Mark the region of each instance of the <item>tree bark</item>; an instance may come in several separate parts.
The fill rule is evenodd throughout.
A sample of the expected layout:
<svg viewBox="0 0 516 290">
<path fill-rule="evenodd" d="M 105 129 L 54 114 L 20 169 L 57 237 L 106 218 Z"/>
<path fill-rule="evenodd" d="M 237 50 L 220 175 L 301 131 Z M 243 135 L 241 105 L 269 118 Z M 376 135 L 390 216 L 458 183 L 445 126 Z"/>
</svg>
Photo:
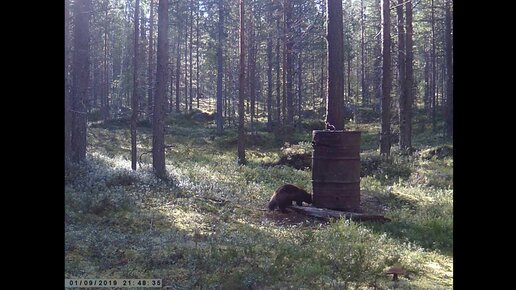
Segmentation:
<svg viewBox="0 0 516 290">
<path fill-rule="evenodd" d="M 238 114 L 239 112 L 238 121 L 238 146 L 237 150 L 238 156 L 238 164 L 245 164 L 247 163 L 245 155 L 245 142 L 244 119 L 244 107 L 245 73 L 245 44 L 244 39 L 245 35 L 244 22 L 245 17 L 244 12 L 244 0 L 240 0 L 240 33 L 239 62 L 239 93 Z"/>
<path fill-rule="evenodd" d="M 104 8 L 105 12 L 104 35 L 104 46 L 103 50 L 104 54 L 103 63 L 103 83 L 101 91 L 101 109 L 100 111 L 102 120 L 105 121 L 109 118 L 109 98 L 108 100 L 109 92 L 109 88 L 108 65 L 108 28 L 109 22 L 107 21 L 108 17 L 108 3 L 106 0 Z"/>
<path fill-rule="evenodd" d="M 325 51 L 324 49 L 320 56 L 320 64 L 321 62 L 320 71 L 320 79 L 319 96 L 322 104 L 321 106 L 325 108 L 326 108 L 326 104 L 327 94 L 328 93 L 327 88 L 324 88 L 328 81 L 327 78 L 327 72 L 328 68 L 326 64 L 327 58 L 327 46 Z M 322 19 L 326 19 L 327 17 L 326 9 L 327 5 L 326 6 L 326 1 L 322 1 L 321 3 L 321 7 Z"/>
<path fill-rule="evenodd" d="M 272 131 L 272 74 L 272 70 L 273 66 L 272 61 L 272 34 L 269 30 L 267 38 L 266 50 L 267 58 L 267 129 Z M 268 15 L 268 19 L 272 21 L 272 13 L 269 9 Z"/>
<path fill-rule="evenodd" d="M 297 108 L 298 113 L 299 121 L 301 121 L 301 116 L 303 99 L 302 95 L 303 89 L 303 79 L 302 68 L 303 64 L 302 55 L 302 51 L 299 51 L 298 58 L 298 91 L 297 89 L 298 95 L 298 110 Z"/>
<path fill-rule="evenodd" d="M 365 38 L 364 7 L 364 0 L 361 0 L 361 4 L 360 2 L 361 8 L 361 44 L 360 42 L 361 48 L 361 87 L 362 101 L 362 105 L 366 105 L 368 102 L 368 95 L 366 82 L 365 73 Z"/>
<path fill-rule="evenodd" d="M 152 146 L 153 168 L 157 177 L 161 179 L 165 179 L 167 175 L 165 163 L 165 116 L 164 112 L 166 93 L 167 79 L 168 49 L 169 44 L 168 37 L 168 26 L 169 22 L 168 11 L 168 0 L 159 0 L 158 9 L 158 30 L 157 53 L 156 89 L 155 95 L 153 115 L 153 141 Z"/>
<path fill-rule="evenodd" d="M 189 23 L 190 29 L 189 52 L 189 110 L 191 111 L 193 108 L 193 7 L 190 7 L 190 25 Z M 193 3 L 193 0 L 192 2 L 189 3 Z"/>
<path fill-rule="evenodd" d="M 405 39 L 404 18 L 404 14 L 403 5 L 405 0 L 398 0 L 396 8 L 397 16 L 398 52 L 398 83 L 400 95 L 399 96 L 399 127 L 400 131 L 399 138 L 399 145 L 401 150 L 406 150 L 408 147 L 407 141 L 408 127 L 407 112 L 410 108 L 407 107 L 408 105 L 406 93 L 407 93 L 406 84 L 406 43 Z"/>
<path fill-rule="evenodd" d="M 320 74 L 320 89 L 319 94 L 321 102 L 321 104 L 322 102 L 324 107 L 326 107 L 327 91 L 325 87 L 325 84 L 327 84 L 327 75 L 324 73 L 327 73 L 327 67 L 326 65 L 327 55 L 322 56 L 321 54 L 320 61 L 321 65 L 320 66 L 321 69 Z"/>
<path fill-rule="evenodd" d="M 199 39 L 200 31 L 199 27 L 200 9 L 201 8 L 197 7 L 196 14 L 196 95 L 197 107 L 199 110 L 200 104 L 200 88 L 199 59 Z"/>
<path fill-rule="evenodd" d="M 253 128 L 256 111 L 256 81 L 257 83 L 256 74 L 256 60 L 255 37 L 255 29 L 252 20 L 252 13 L 248 18 L 248 27 L 249 43 L 248 47 L 249 51 L 248 62 L 248 68 L 249 72 L 248 77 L 249 88 L 250 106 L 250 131 L 253 132 Z"/>
<path fill-rule="evenodd" d="M 328 51 L 327 55 L 328 71 L 328 92 L 326 110 L 326 123 L 327 129 L 344 130 L 344 125 L 345 127 L 343 112 L 344 106 L 344 88 L 343 59 L 343 30 L 342 7 L 342 0 L 327 0 L 327 31 Z"/>
<path fill-rule="evenodd" d="M 216 101 L 216 108 L 217 106 L 216 115 L 217 131 L 220 135 L 223 130 L 223 118 L 222 113 L 223 107 L 222 92 L 223 68 L 223 63 L 224 63 L 222 46 L 223 44 L 224 32 L 223 28 L 224 24 L 224 13 L 223 0 L 219 0 L 218 3 L 219 14 L 218 27 L 218 32 L 217 55 L 217 78 Z"/>
<path fill-rule="evenodd" d="M 446 1 L 445 24 L 445 35 L 446 75 L 446 105 L 447 110 L 446 115 L 446 134 L 447 138 L 453 140 L 453 73 L 452 50 L 452 33 L 451 16 L 450 1 L 448 0 Z"/>
<path fill-rule="evenodd" d="M 293 123 L 294 110 L 293 103 L 293 91 L 292 93 L 293 85 L 293 74 L 292 70 L 293 62 L 292 56 L 293 54 L 292 47 L 293 49 L 293 39 L 291 26 L 292 24 L 292 5 L 291 0 L 284 0 L 284 73 L 286 77 L 285 80 L 285 86 L 286 92 L 284 93 L 286 96 L 286 104 L 287 108 L 286 113 L 286 125 L 292 125 Z"/>
<path fill-rule="evenodd" d="M 181 50 L 180 52 L 181 45 L 180 47 L 181 41 L 181 31 L 182 30 L 178 29 L 177 49 L 176 56 L 176 67 L 175 88 L 175 92 L 176 96 L 175 109 L 178 114 L 180 111 L 180 106 L 181 102 L 180 97 L 180 90 L 181 70 Z"/>
<path fill-rule="evenodd" d="M 223 124 L 225 124 L 227 119 L 229 118 L 229 111 L 230 99 L 228 91 L 228 72 L 229 70 L 227 61 L 224 61 L 223 66 L 224 66 L 224 70 L 226 73 L 224 73 L 223 80 L 223 85 L 224 89 L 223 98 Z"/>
<path fill-rule="evenodd" d="M 138 109 L 137 114 L 138 112 L 137 118 L 141 118 L 144 113 L 145 107 L 147 102 L 145 97 L 145 93 L 141 86 L 144 86 L 144 80 L 147 78 L 146 73 L 146 69 L 145 71 L 147 57 L 146 52 L 146 47 L 147 43 L 146 36 L 146 30 L 147 22 L 144 14 L 140 11 L 141 14 L 139 22 L 140 38 L 138 47 L 139 51 L 138 62 L 141 69 L 139 67 L 138 82 L 139 86 L 140 86 L 139 90 L 138 99 Z"/>
<path fill-rule="evenodd" d="M 149 35 L 149 42 L 148 65 L 148 86 L 147 84 L 148 105 L 147 109 L 148 115 L 148 120 L 152 122 L 153 100 L 153 89 L 154 89 L 152 68 L 154 60 L 154 43 L 153 45 L 154 37 L 154 0 L 150 0 L 150 4 Z"/>
<path fill-rule="evenodd" d="M 136 170 L 137 158 L 136 129 L 138 113 L 139 102 L 138 95 L 138 65 L 139 49 L 138 45 L 139 37 L 139 12 L 140 0 L 136 0 L 135 6 L 134 19 L 134 40 L 133 63 L 133 82 L 132 105 L 132 113 L 130 125 L 131 143 L 131 166 L 132 170 Z"/>
<path fill-rule="evenodd" d="M 69 26 L 70 28 L 69 20 L 70 22 L 69 0 L 65 0 L 65 63 L 64 67 L 65 89 L 64 95 L 65 99 L 65 130 L 64 134 L 65 144 L 65 165 L 67 165 L 71 159 L 71 125 L 72 121 L 71 117 L 72 115 L 71 111 L 70 90 L 70 82 L 68 74 L 69 70 L 69 63 L 70 39 Z"/>
<path fill-rule="evenodd" d="M 287 51 L 285 43 L 286 43 L 286 39 L 285 24 L 283 27 L 282 40 L 283 38 L 283 50 L 282 69 L 281 71 L 282 75 L 281 79 L 282 87 L 281 109 L 282 121 L 282 125 L 286 125 L 288 117 L 287 116 L 287 85 L 286 87 L 287 82 L 286 78 L 287 74 Z"/>
<path fill-rule="evenodd" d="M 381 106 L 382 110 L 380 144 L 380 154 L 383 156 L 390 156 L 391 141 L 390 139 L 391 131 L 390 127 L 391 109 L 390 107 L 391 99 L 390 95 L 392 78 L 391 73 L 391 57 L 390 50 L 391 46 L 390 31 L 390 9 L 389 0 L 382 0 L 382 56 L 383 60 L 382 69 L 382 102 Z"/>
<path fill-rule="evenodd" d="M 406 7 L 406 43 L 405 47 L 406 53 L 406 80 L 405 84 L 406 110 L 406 138 L 404 142 L 407 149 L 412 147 L 412 118 L 413 114 L 414 92 L 414 83 L 413 62 L 414 58 L 413 53 L 413 26 L 412 1 L 408 1 L 405 3 Z"/>
<path fill-rule="evenodd" d="M 192 108 L 189 106 L 188 87 L 188 35 L 188 25 L 189 24 L 185 23 L 184 46 L 184 90 L 185 112 L 187 111 L 191 111 Z M 186 18 L 185 22 L 188 20 Z"/>
<path fill-rule="evenodd" d="M 276 93 L 277 97 L 276 102 L 276 108 L 277 108 L 276 112 L 277 118 L 276 116 L 277 125 L 281 127 L 282 121 L 282 115 L 284 118 L 284 108 L 282 114 L 281 98 L 282 100 L 281 89 L 281 81 L 280 77 L 281 73 L 280 62 L 281 64 L 280 43 L 280 24 L 279 17 L 276 21 L 276 30 L 277 34 L 276 49 Z"/>
<path fill-rule="evenodd" d="M 428 49 L 425 47 L 424 50 L 424 57 L 425 61 L 424 70 L 424 74 L 425 90 L 423 100 L 425 113 L 430 116 L 431 104 L 431 87 L 430 66 L 430 57 Z M 424 42 L 426 47 L 427 42 L 427 38 L 425 38 Z"/>
<path fill-rule="evenodd" d="M 372 108 L 374 108 L 375 112 L 379 112 L 381 107 L 382 85 L 382 54 L 381 50 L 382 44 L 382 40 L 379 36 L 375 42 L 374 55 L 375 55 L 374 68 L 374 95 L 376 99 L 376 105 Z M 381 0 L 375 0 L 375 7 L 381 16 Z M 382 27 L 381 17 L 376 23 L 377 33 L 380 34 Z"/>
<path fill-rule="evenodd" d="M 232 63 L 232 59 L 233 58 L 229 57 L 225 60 L 227 61 L 226 70 L 226 74 L 231 92 L 228 97 L 228 126 L 231 127 L 233 123 L 234 124 L 235 104 L 235 95 L 233 92 L 237 91 L 236 85 L 234 81 L 234 72 Z"/>
<path fill-rule="evenodd" d="M 436 76 L 437 72 L 436 67 L 436 63 L 435 40 L 435 13 L 434 0 L 431 0 L 431 13 L 432 43 L 431 48 L 432 46 L 432 52 L 431 56 L 432 62 L 432 84 L 431 88 L 432 108 L 432 112 L 431 116 L 432 122 L 432 130 L 434 133 L 437 132 L 436 117 Z"/>
<path fill-rule="evenodd" d="M 71 107 L 72 111 L 72 123 L 71 145 L 72 161 L 77 162 L 85 160 L 86 156 L 87 136 L 87 124 L 86 105 L 88 93 L 89 72 L 90 68 L 89 63 L 90 39 L 89 30 L 89 23 L 91 8 L 91 0 L 77 0 L 74 4 L 74 15 L 75 19 L 74 28 L 73 74 L 73 90 Z"/>
</svg>

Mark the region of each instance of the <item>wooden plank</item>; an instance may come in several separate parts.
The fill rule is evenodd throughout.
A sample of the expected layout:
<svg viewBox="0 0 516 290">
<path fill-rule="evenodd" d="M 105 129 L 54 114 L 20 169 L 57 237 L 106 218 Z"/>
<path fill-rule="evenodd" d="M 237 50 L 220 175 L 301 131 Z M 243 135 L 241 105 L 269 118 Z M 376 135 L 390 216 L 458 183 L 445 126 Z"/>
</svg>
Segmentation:
<svg viewBox="0 0 516 290">
<path fill-rule="evenodd" d="M 290 208 L 295 211 L 306 215 L 311 216 L 322 219 L 327 221 L 331 218 L 343 218 L 350 219 L 356 221 L 369 221 L 388 222 L 392 221 L 390 219 L 378 214 L 358 213 L 354 212 L 350 212 L 340 211 L 323 208 L 318 208 L 311 206 L 290 206 Z"/>
</svg>

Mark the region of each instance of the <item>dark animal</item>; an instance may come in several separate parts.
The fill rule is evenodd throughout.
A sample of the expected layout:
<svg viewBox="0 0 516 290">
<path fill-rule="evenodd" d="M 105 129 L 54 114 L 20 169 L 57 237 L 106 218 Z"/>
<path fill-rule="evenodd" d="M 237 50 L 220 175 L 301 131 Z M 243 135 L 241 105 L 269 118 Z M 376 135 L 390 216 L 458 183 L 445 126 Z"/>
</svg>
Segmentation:
<svg viewBox="0 0 516 290">
<path fill-rule="evenodd" d="M 294 185 L 290 184 L 286 184 L 278 188 L 272 196 L 269 202 L 268 206 L 269 210 L 273 210 L 278 207 L 282 212 L 286 212 L 286 207 L 291 205 L 294 200 L 298 206 L 302 206 L 303 201 L 310 204 L 312 203 L 312 195 L 306 191 Z"/>
</svg>

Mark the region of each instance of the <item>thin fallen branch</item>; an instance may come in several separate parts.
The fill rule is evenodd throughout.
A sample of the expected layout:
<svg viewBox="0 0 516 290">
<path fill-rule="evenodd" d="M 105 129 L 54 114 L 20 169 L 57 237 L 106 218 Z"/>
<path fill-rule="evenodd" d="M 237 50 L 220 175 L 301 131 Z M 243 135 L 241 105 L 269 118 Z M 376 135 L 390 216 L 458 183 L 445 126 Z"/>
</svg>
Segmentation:
<svg viewBox="0 0 516 290">
<path fill-rule="evenodd" d="M 359 213 L 351 212 L 340 211 L 323 208 L 318 208 L 311 206 L 290 206 L 291 209 L 295 211 L 306 215 L 315 217 L 327 221 L 333 218 L 343 218 L 350 219 L 356 221 L 370 221 L 387 222 L 391 221 L 390 219 L 378 214 Z"/>
</svg>

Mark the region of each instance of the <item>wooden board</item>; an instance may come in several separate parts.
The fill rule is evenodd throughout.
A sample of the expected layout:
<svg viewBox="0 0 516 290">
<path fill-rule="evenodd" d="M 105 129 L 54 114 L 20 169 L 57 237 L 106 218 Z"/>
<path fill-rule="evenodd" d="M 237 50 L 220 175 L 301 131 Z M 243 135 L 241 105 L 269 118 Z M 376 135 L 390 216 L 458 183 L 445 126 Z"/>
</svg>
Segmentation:
<svg viewBox="0 0 516 290">
<path fill-rule="evenodd" d="M 295 211 L 306 215 L 311 216 L 325 220 L 329 220 L 331 218 L 343 218 L 350 219 L 356 221 L 370 221 L 387 222 L 391 221 L 390 219 L 383 216 L 383 215 L 363 213 L 347 212 L 328 209 L 322 208 L 318 208 L 311 206 L 291 206 L 288 207 Z"/>
</svg>

